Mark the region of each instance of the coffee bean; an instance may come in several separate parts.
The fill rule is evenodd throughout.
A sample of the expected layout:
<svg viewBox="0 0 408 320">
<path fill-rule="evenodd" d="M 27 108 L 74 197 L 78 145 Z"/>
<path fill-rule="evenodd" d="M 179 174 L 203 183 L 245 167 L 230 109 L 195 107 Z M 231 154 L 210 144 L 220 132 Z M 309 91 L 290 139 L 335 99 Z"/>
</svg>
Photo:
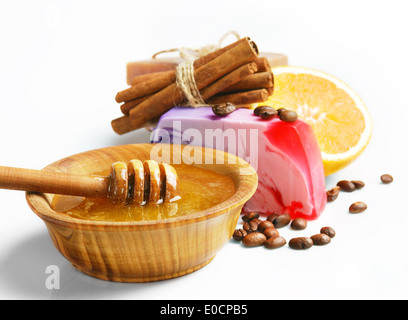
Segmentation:
<svg viewBox="0 0 408 320">
<path fill-rule="evenodd" d="M 254 233 L 247 234 L 242 240 L 243 245 L 247 247 L 254 247 L 262 245 L 266 240 L 267 240 L 265 235 L 259 232 L 252 232 Z"/>
<path fill-rule="evenodd" d="M 306 249 L 307 249 L 313 246 L 313 242 L 311 238 L 307 237 L 300 237 L 296 238 L 292 238 L 289 242 L 289 246 L 293 249 L 299 250 Z"/>
<path fill-rule="evenodd" d="M 267 120 L 274 118 L 277 114 L 276 111 L 274 112 L 268 110 L 266 111 L 261 111 L 260 115 L 262 119 Z"/>
<path fill-rule="evenodd" d="M 326 192 L 328 202 L 332 202 L 332 201 L 336 200 L 340 192 L 341 188 L 338 186 L 335 187 L 331 189 Z"/>
<path fill-rule="evenodd" d="M 267 220 L 273 223 L 276 218 L 279 217 L 279 214 L 273 213 L 269 215 L 268 214 Z"/>
<path fill-rule="evenodd" d="M 259 213 L 255 212 L 249 212 L 247 213 L 242 216 L 242 220 L 245 222 L 249 222 L 251 220 L 255 218 L 259 218 Z"/>
<path fill-rule="evenodd" d="M 338 182 L 337 185 L 338 186 L 340 187 L 342 191 L 351 192 L 355 190 L 356 190 L 356 186 L 350 181 L 346 180 L 342 180 Z"/>
<path fill-rule="evenodd" d="M 325 245 L 331 242 L 331 236 L 330 238 L 327 234 L 319 233 L 321 234 L 317 234 L 310 237 L 312 239 L 313 243 L 313 245 Z"/>
<path fill-rule="evenodd" d="M 236 110 L 237 107 L 233 104 L 228 102 L 227 103 L 213 106 L 212 109 L 214 113 L 215 114 L 219 116 L 224 116 L 229 114 Z"/>
<path fill-rule="evenodd" d="M 302 230 L 306 229 L 307 225 L 307 220 L 303 218 L 294 218 L 296 219 L 292 220 L 291 227 L 296 230 Z"/>
<path fill-rule="evenodd" d="M 349 207 L 349 211 L 352 213 L 360 213 L 366 210 L 367 209 L 367 205 L 363 202 L 355 202 Z"/>
<path fill-rule="evenodd" d="M 283 110 L 285 111 L 281 111 L 279 116 L 280 120 L 284 121 L 285 122 L 291 123 L 295 122 L 298 118 L 298 114 L 294 111 L 290 110 Z"/>
<path fill-rule="evenodd" d="M 280 109 L 277 109 L 278 116 L 280 117 L 282 113 L 283 112 L 287 110 L 288 109 L 282 108 L 278 108 Z"/>
<path fill-rule="evenodd" d="M 262 220 L 258 218 L 255 218 L 250 221 L 255 222 L 259 227 L 259 225 L 262 221 Z"/>
<path fill-rule="evenodd" d="M 288 214 L 282 214 L 284 215 L 280 215 L 274 219 L 273 223 L 276 229 L 277 228 L 281 228 L 286 226 L 290 223 L 291 219 L 290 215 Z"/>
<path fill-rule="evenodd" d="M 276 115 L 277 117 L 277 112 L 274 108 L 268 107 L 269 108 L 265 108 L 259 112 L 260 117 L 265 120 L 268 120 L 274 118 Z"/>
<path fill-rule="evenodd" d="M 264 119 L 270 119 L 276 116 L 277 115 L 277 111 L 272 107 L 268 106 L 258 106 L 258 107 L 254 109 L 254 115 L 262 117 Z"/>
<path fill-rule="evenodd" d="M 389 184 L 389 183 L 393 182 L 393 177 L 391 175 L 387 174 L 383 174 L 381 177 L 381 181 L 385 184 Z"/>
<path fill-rule="evenodd" d="M 271 222 L 267 220 L 263 220 L 265 221 L 261 221 L 258 226 L 258 230 L 261 232 L 262 232 L 266 229 L 272 227 L 274 227 L 274 224 Z"/>
<path fill-rule="evenodd" d="M 279 236 L 279 231 L 274 227 L 268 227 L 270 228 L 266 228 L 263 232 L 263 233 L 267 238 L 268 239 L 272 237 L 276 237 Z"/>
<path fill-rule="evenodd" d="M 272 237 L 268 239 L 264 242 L 264 247 L 268 249 L 272 249 L 279 248 L 285 245 L 286 243 L 286 239 L 280 236 L 276 236 L 278 237 Z"/>
<path fill-rule="evenodd" d="M 253 112 L 255 116 L 260 116 L 260 114 L 261 110 L 265 107 L 264 106 L 260 106 L 256 108 L 255 108 Z"/>
<path fill-rule="evenodd" d="M 250 233 L 258 231 L 258 223 L 256 221 L 250 220 L 252 221 L 246 222 L 243 225 L 243 229 L 248 233 Z"/>
<path fill-rule="evenodd" d="M 365 183 L 363 181 L 355 180 L 350 181 L 355 185 L 356 189 L 362 189 L 365 185 Z"/>
<path fill-rule="evenodd" d="M 328 235 L 330 238 L 334 238 L 336 234 L 335 230 L 333 228 L 329 227 L 323 227 L 322 229 L 321 227 L 320 233 Z"/>
<path fill-rule="evenodd" d="M 237 241 L 241 241 L 247 234 L 247 232 L 243 229 L 236 229 L 233 234 L 233 239 Z"/>
</svg>

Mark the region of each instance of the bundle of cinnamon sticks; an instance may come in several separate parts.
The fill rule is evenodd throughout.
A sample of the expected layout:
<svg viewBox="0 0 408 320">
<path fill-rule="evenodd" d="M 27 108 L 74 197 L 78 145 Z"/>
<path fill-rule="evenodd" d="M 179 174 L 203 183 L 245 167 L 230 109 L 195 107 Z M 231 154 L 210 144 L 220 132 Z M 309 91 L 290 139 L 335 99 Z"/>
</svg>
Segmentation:
<svg viewBox="0 0 408 320">
<path fill-rule="evenodd" d="M 273 92 L 274 79 L 268 60 L 264 57 L 260 57 L 256 44 L 248 38 L 243 38 L 231 44 L 194 61 L 194 75 L 196 86 L 205 102 L 210 105 L 229 102 L 238 105 L 246 105 L 266 101 Z M 122 103 L 120 107 L 124 115 L 112 121 L 112 129 L 119 134 L 123 134 L 143 127 L 149 122 L 156 119 L 173 107 L 186 103 L 186 96 L 176 83 L 176 69 L 137 76 L 133 79 L 132 86 L 116 94 L 116 103 Z"/>
</svg>

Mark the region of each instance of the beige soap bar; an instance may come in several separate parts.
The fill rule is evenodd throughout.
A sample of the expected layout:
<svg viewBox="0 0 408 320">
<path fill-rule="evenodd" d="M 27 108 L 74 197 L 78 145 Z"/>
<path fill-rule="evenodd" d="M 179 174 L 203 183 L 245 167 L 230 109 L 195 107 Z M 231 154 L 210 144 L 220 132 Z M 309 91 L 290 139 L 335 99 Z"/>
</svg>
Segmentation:
<svg viewBox="0 0 408 320">
<path fill-rule="evenodd" d="M 180 58 L 157 58 L 153 59 L 141 61 L 129 62 L 127 65 L 127 84 L 130 86 L 134 77 L 139 75 L 151 73 L 164 71 L 173 70 L 177 64 L 184 60 Z M 271 67 L 279 66 L 288 64 L 288 58 L 286 55 L 277 53 L 262 52 L 258 55 L 267 57 Z"/>
</svg>

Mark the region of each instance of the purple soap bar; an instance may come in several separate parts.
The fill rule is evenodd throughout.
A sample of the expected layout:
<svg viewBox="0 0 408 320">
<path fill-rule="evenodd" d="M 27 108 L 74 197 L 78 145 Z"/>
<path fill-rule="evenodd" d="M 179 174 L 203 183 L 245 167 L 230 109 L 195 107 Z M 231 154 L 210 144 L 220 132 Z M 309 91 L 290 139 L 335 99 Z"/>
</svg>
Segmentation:
<svg viewBox="0 0 408 320">
<path fill-rule="evenodd" d="M 324 171 L 320 152 L 316 138 L 310 126 L 301 120 L 291 123 L 286 123 L 277 118 L 266 120 L 254 115 L 252 110 L 241 108 L 226 116 L 216 116 L 209 107 L 192 108 L 188 107 L 177 107 L 171 109 L 161 117 L 156 129 L 152 133 L 151 142 L 174 143 L 188 144 L 220 149 L 236 155 L 251 164 L 257 172 L 259 181 L 257 190 L 253 197 L 245 204 L 243 211 L 248 212 L 255 211 L 265 215 L 273 213 L 283 214 L 288 213 L 292 218 L 301 217 L 311 220 L 316 219 L 323 211 L 327 201 Z"/>
</svg>

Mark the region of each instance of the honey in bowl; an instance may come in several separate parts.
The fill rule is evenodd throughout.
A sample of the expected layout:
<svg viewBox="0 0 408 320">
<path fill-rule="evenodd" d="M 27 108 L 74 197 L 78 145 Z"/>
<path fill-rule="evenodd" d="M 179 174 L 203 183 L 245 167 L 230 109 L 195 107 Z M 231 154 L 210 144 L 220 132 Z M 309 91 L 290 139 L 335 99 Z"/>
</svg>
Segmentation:
<svg viewBox="0 0 408 320">
<path fill-rule="evenodd" d="M 54 196 L 51 206 L 53 210 L 69 215 L 72 217 L 86 220 L 116 222 L 128 222 L 137 221 L 158 220 L 186 215 L 194 213 L 208 209 L 225 201 L 231 197 L 236 191 L 236 187 L 232 179 L 225 175 L 220 174 L 210 170 L 189 165 L 184 164 L 174 165 L 173 166 L 177 172 L 180 182 L 180 186 L 181 192 L 179 200 L 172 202 L 166 202 L 159 204 L 155 204 L 149 202 L 143 205 L 125 205 L 115 204 L 108 198 L 103 197 L 99 198 L 88 198 L 59 195 Z"/>
</svg>

